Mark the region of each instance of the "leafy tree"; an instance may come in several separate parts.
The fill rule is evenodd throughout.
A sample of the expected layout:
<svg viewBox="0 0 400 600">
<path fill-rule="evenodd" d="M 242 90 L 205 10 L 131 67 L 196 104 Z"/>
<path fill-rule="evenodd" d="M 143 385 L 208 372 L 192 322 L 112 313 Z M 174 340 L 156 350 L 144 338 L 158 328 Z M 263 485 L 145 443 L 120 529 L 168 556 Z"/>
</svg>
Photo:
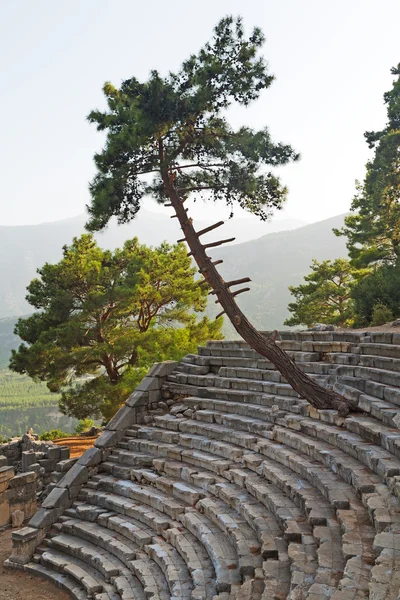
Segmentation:
<svg viewBox="0 0 400 600">
<path fill-rule="evenodd" d="M 400 260 L 393 265 L 389 264 L 376 267 L 369 276 L 355 284 L 352 290 L 351 294 L 354 301 L 355 312 L 357 316 L 357 326 L 363 326 L 371 325 L 374 318 L 374 311 L 377 311 L 379 307 L 383 305 L 388 311 L 384 323 L 400 316 Z"/>
<path fill-rule="evenodd" d="M 28 301 L 38 312 L 29 317 L 18 321 L 15 331 L 25 343 L 13 351 L 10 366 L 13 370 L 46 382 L 51 391 L 62 391 L 60 406 L 62 412 L 80 419 L 101 414 L 108 419 L 117 410 L 140 380 L 152 362 L 167 359 L 177 359 L 190 352 L 207 339 L 220 337 L 220 323 L 212 323 L 205 317 L 198 322 L 194 313 L 205 309 L 207 292 L 194 278 L 195 271 L 182 244 L 171 247 L 165 243 L 155 250 L 139 244 L 136 238 L 127 242 L 121 250 L 105 251 L 98 247 L 91 235 L 87 234 L 64 247 L 62 260 L 56 264 L 46 264 L 38 271 L 40 278 L 34 279 L 28 287 Z"/>
<path fill-rule="evenodd" d="M 288 306 L 292 316 L 285 321 L 285 325 L 294 326 L 303 324 L 310 326 L 320 323 L 327 323 L 342 326 L 351 325 L 354 311 L 350 293 L 352 284 L 361 276 L 360 272 L 351 266 L 348 260 L 342 259 L 337 259 L 333 261 L 328 260 L 321 262 L 314 260 L 311 266 L 311 273 L 304 278 L 305 283 L 296 287 L 292 286 L 289 289 L 296 300 Z"/>
<path fill-rule="evenodd" d="M 388 120 L 384 129 L 377 132 L 368 132 L 364 134 L 369 147 L 375 149 L 374 158 L 366 164 L 367 171 L 363 185 L 358 184 L 358 192 L 353 201 L 351 208 L 352 214 L 345 218 L 345 227 L 339 231 L 334 231 L 338 235 L 347 235 L 349 252 L 353 265 L 362 267 L 374 263 L 393 262 L 400 257 L 400 62 L 396 67 L 391 69 L 391 73 L 396 76 L 392 89 L 384 94 L 384 101 L 387 107 Z"/>
<path fill-rule="evenodd" d="M 107 132 L 107 140 L 103 151 L 94 157 L 98 172 L 90 185 L 91 197 L 89 231 L 101 230 L 113 215 L 123 224 L 135 217 L 144 198 L 149 195 L 174 209 L 186 241 L 204 279 L 238 332 L 255 350 L 272 361 L 295 390 L 315 406 L 321 408 L 337 408 L 341 414 L 348 414 L 349 402 L 335 392 L 322 388 L 305 374 L 275 342 L 275 334 L 269 337 L 261 334 L 253 327 L 236 303 L 236 296 L 249 288 L 232 291 L 233 286 L 247 282 L 248 278 L 227 282 L 223 280 L 207 252 L 207 248 L 219 246 L 223 241 L 202 244 L 199 237 L 222 223 L 201 231 L 195 230 L 184 203 L 189 196 L 224 202 L 233 210 L 235 204 L 264 219 L 282 206 L 286 195 L 286 189 L 272 170 L 276 167 L 297 160 L 300 156 L 288 145 L 273 142 L 267 128 L 256 131 L 244 126 L 236 130 L 228 123 L 226 109 L 234 103 L 247 106 L 272 84 L 273 78 L 259 52 L 264 40 L 262 32 L 257 28 L 246 38 L 241 19 L 226 17 L 215 27 L 213 39 L 183 63 L 179 71 L 163 77 L 155 70 L 144 83 L 133 77 L 123 82 L 119 89 L 106 82 L 104 88 L 109 110 L 91 112 L 88 118 L 101 131 Z"/>
</svg>

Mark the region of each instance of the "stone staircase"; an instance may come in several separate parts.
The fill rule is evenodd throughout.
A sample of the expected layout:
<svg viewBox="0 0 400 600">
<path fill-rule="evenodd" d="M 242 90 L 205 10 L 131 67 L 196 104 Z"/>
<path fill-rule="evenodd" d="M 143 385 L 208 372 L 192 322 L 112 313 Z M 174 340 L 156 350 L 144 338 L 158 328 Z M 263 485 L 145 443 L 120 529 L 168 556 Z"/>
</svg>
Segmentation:
<svg viewBox="0 0 400 600">
<path fill-rule="evenodd" d="M 298 396 L 272 365 L 242 342 L 210 342 L 178 363 L 154 366 L 97 442 L 54 488 L 28 528 L 14 534 L 14 553 L 6 564 L 53 580 L 77 599 L 114 600 L 279 600 L 351 600 L 355 599 L 394 600 L 400 597 L 400 334 L 317 332 L 282 332 L 280 344 L 312 378 L 359 402 L 360 412 L 343 419 L 333 410 L 317 411 Z"/>
</svg>

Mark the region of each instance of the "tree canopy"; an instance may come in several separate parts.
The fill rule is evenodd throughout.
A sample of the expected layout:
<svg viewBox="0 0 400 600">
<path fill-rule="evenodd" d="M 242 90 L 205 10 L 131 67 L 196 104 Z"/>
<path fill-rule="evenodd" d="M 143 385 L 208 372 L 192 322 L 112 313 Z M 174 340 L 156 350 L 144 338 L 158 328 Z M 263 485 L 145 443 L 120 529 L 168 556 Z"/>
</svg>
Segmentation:
<svg viewBox="0 0 400 600">
<path fill-rule="evenodd" d="M 87 228 L 92 231 L 103 229 L 114 215 L 121 224 L 135 217 L 145 196 L 150 194 L 159 202 L 173 208 L 187 243 L 203 277 L 223 309 L 218 316 L 226 314 L 238 333 L 252 348 L 272 362 L 297 392 L 318 408 L 336 408 L 342 416 L 348 413 L 350 402 L 332 390 L 323 388 L 304 373 L 301 369 L 275 342 L 275 336 L 266 336 L 257 331 L 237 305 L 236 296 L 250 288 L 230 289 L 249 280 L 248 276 L 226 283 L 216 268 L 221 260 L 213 260 L 206 251 L 232 239 L 202 244 L 199 237 L 220 226 L 220 222 L 201 231 L 196 231 L 184 205 L 189 196 L 224 202 L 232 209 L 236 205 L 264 219 L 283 205 L 287 191 L 278 178 L 274 168 L 299 159 L 299 154 L 288 145 L 273 142 L 267 128 L 255 131 L 248 127 L 233 128 L 227 120 L 227 109 L 233 104 L 247 106 L 272 84 L 273 78 L 260 52 L 265 37 L 257 27 L 246 37 L 241 18 L 226 17 L 216 25 L 212 40 L 183 63 L 179 71 L 162 78 L 155 70 L 144 84 L 133 77 L 123 82 L 119 89 L 108 83 L 103 87 L 109 108 L 106 112 L 92 111 L 88 118 L 101 131 L 106 131 L 106 143 L 101 153 L 95 155 L 97 173 L 90 186 L 92 201 L 88 208 L 90 219 Z"/>
<path fill-rule="evenodd" d="M 178 359 L 210 338 L 217 339 L 221 337 L 219 323 L 211 322 L 206 318 L 196 319 L 195 313 L 205 310 L 207 290 L 194 279 L 195 271 L 183 245 L 170 246 L 166 243 L 155 249 L 140 245 L 136 238 L 125 243 L 124 247 L 113 252 L 100 249 L 89 233 L 63 248 L 63 259 L 57 264 L 45 264 L 38 272 L 40 277 L 33 280 L 28 287 L 27 301 L 37 310 L 32 316 L 18 320 L 15 331 L 25 343 L 12 353 L 10 367 L 20 373 L 26 373 L 37 380 L 46 381 L 50 390 L 62 392 L 60 408 L 64 413 L 81 418 L 96 415 L 111 416 L 123 402 L 153 362 L 168 359 Z"/>
<path fill-rule="evenodd" d="M 353 265 L 363 267 L 373 263 L 393 263 L 400 255 L 400 63 L 390 71 L 396 77 L 392 89 L 384 94 L 384 99 L 387 109 L 387 125 L 380 131 L 371 131 L 364 134 L 369 147 L 375 150 L 373 159 L 366 164 L 367 171 L 363 184 L 358 184 L 358 192 L 353 201 L 351 207 L 352 214 L 345 218 L 345 227 L 339 231 L 334 232 L 339 235 L 347 235 L 349 252 Z"/>
<path fill-rule="evenodd" d="M 298 159 L 299 155 L 289 145 L 273 143 L 267 128 L 255 131 L 247 127 L 233 129 L 226 118 L 226 109 L 234 102 L 246 106 L 271 85 L 273 78 L 259 52 L 264 40 L 262 32 L 257 28 L 246 39 L 241 19 L 226 17 L 215 28 L 213 40 L 183 63 L 179 71 L 164 77 L 154 70 L 146 82 L 140 82 L 134 77 L 123 82 L 119 89 L 108 83 L 103 86 L 108 105 L 108 112 L 92 111 L 88 118 L 101 131 L 107 131 L 107 142 L 102 152 L 94 156 L 98 172 L 90 186 L 92 202 L 88 209 L 90 216 L 89 229 L 95 231 L 104 227 L 114 214 L 122 223 L 134 218 L 144 197 L 148 194 L 163 204 L 169 197 L 165 184 L 171 179 L 181 199 L 191 195 L 226 202 L 232 209 L 235 203 L 265 220 L 273 208 L 280 208 L 287 192 L 270 168 Z"/>
<path fill-rule="evenodd" d="M 356 269 L 345 259 L 337 259 L 333 261 L 327 260 L 320 262 L 314 259 L 311 268 L 311 273 L 304 278 L 305 282 L 297 287 L 293 286 L 289 288 L 296 301 L 289 304 L 288 308 L 292 315 L 284 324 L 290 326 L 303 325 L 312 326 L 318 323 L 332 324 L 340 326 L 350 326 L 354 315 L 351 293 L 352 285 L 366 273 Z"/>
</svg>

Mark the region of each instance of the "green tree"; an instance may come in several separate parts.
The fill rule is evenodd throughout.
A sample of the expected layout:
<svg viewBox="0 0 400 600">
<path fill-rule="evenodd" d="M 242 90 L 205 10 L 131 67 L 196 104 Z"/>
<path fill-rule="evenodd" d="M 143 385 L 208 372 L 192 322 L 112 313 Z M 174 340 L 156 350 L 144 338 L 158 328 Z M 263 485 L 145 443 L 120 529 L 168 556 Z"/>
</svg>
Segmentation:
<svg viewBox="0 0 400 600">
<path fill-rule="evenodd" d="M 375 149 L 374 158 L 365 165 L 367 171 L 363 185 L 358 184 L 358 190 L 351 206 L 352 213 L 345 220 L 345 227 L 339 231 L 334 231 L 338 235 L 346 235 L 348 239 L 348 248 L 353 265 L 363 267 L 374 263 L 393 262 L 400 257 L 400 62 L 396 67 L 391 69 L 391 73 L 397 76 L 390 91 L 384 94 L 384 101 L 386 105 L 388 121 L 384 129 L 376 132 L 368 132 L 364 134 L 369 147 Z"/>
<path fill-rule="evenodd" d="M 353 302 L 351 298 L 351 288 L 354 283 L 362 274 L 357 270 L 345 259 L 337 259 L 333 261 L 328 260 L 321 262 L 314 260 L 311 266 L 311 273 L 304 278 L 306 283 L 288 288 L 295 298 L 295 302 L 289 304 L 288 309 L 293 315 L 285 321 L 285 325 L 293 326 L 305 324 L 309 327 L 318 323 L 327 323 L 342 326 L 350 326 L 354 315 Z"/>
<path fill-rule="evenodd" d="M 213 39 L 183 63 L 179 71 L 162 78 L 155 70 L 144 84 L 133 77 L 123 82 L 119 90 L 108 82 L 104 88 L 109 110 L 91 112 L 88 118 L 99 130 L 107 133 L 106 145 L 101 153 L 95 155 L 97 173 L 90 186 L 91 196 L 89 230 L 94 231 L 104 228 L 113 215 L 121 224 L 134 218 L 146 196 L 153 196 L 158 202 L 174 209 L 187 243 L 205 281 L 238 332 L 251 347 L 271 361 L 300 395 L 319 408 L 337 408 L 343 415 L 349 411 L 349 402 L 335 392 L 323 388 L 306 375 L 275 342 L 275 336 L 264 336 L 252 326 L 237 304 L 236 296 L 249 288 L 230 290 L 234 286 L 247 282 L 248 278 L 225 282 L 216 268 L 216 263 L 206 252 L 227 240 L 202 244 L 199 237 L 223 223 L 219 223 L 202 231 L 196 231 L 183 203 L 190 197 L 224 202 L 232 209 L 236 204 L 264 220 L 283 205 L 287 191 L 274 172 L 274 168 L 298 159 L 299 155 L 288 145 L 273 142 L 267 128 L 257 131 L 244 126 L 236 130 L 227 121 L 227 109 L 234 103 L 247 106 L 272 84 L 273 78 L 259 52 L 264 40 L 262 32 L 257 28 L 246 38 L 241 19 L 226 17 L 215 27 Z"/>
<path fill-rule="evenodd" d="M 356 324 L 359 326 L 368 326 L 379 317 L 373 315 L 378 311 L 382 315 L 383 311 L 378 309 L 383 306 L 387 309 L 384 322 L 388 322 L 393 318 L 400 318 L 400 259 L 394 264 L 385 264 L 374 268 L 373 272 L 369 276 L 355 284 L 351 292 L 354 303 L 355 311 L 357 318 Z"/>
<path fill-rule="evenodd" d="M 27 318 L 18 320 L 15 331 L 25 343 L 13 351 L 10 366 L 13 370 L 46 382 L 51 391 L 61 391 L 60 409 L 65 413 L 81 419 L 101 414 L 108 419 L 118 409 L 153 362 L 168 359 L 178 359 L 208 339 L 221 337 L 219 323 L 212 323 L 205 317 L 198 321 L 194 313 L 205 310 L 207 292 L 194 278 L 195 271 L 182 244 L 171 247 L 165 243 L 155 250 L 139 244 L 136 238 L 127 242 L 121 250 L 105 251 L 98 247 L 91 235 L 87 234 L 64 247 L 62 260 L 56 264 L 46 264 L 38 271 L 40 278 L 34 279 L 28 287 L 28 301 L 38 312 Z"/>
</svg>

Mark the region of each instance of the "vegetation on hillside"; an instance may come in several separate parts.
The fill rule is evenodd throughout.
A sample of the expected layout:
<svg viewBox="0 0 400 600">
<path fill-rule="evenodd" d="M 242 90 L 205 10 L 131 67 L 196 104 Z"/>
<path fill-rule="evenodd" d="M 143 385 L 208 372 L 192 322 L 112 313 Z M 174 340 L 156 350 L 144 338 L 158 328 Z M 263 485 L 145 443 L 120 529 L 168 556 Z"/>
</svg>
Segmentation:
<svg viewBox="0 0 400 600">
<path fill-rule="evenodd" d="M 36 383 L 26 375 L 20 375 L 5 369 L 0 371 L 0 437 L 7 438 L 25 433 L 31 426 L 35 433 L 39 434 L 46 430 L 59 427 L 67 431 L 73 431 L 76 421 L 61 414 L 58 408 L 59 395 L 51 393 L 44 383 Z"/>
<path fill-rule="evenodd" d="M 220 337 L 220 323 L 210 322 L 207 317 L 197 319 L 195 313 L 204 311 L 208 291 L 194 279 L 195 271 L 183 245 L 170 246 L 164 243 L 156 250 L 139 244 L 136 238 L 127 242 L 123 249 L 112 252 L 100 249 L 91 235 L 86 234 L 64 248 L 62 261 L 54 265 L 46 263 L 38 272 L 40 277 L 32 281 L 28 288 L 28 301 L 38 311 L 28 318 L 18 320 L 16 332 L 24 342 L 12 355 L 10 366 L 16 372 L 29 374 L 33 379 L 47 382 L 49 390 L 61 393 L 60 408 L 63 413 L 81 419 L 91 416 L 111 417 L 127 398 L 153 362 L 180 358 L 208 339 Z"/>
</svg>

